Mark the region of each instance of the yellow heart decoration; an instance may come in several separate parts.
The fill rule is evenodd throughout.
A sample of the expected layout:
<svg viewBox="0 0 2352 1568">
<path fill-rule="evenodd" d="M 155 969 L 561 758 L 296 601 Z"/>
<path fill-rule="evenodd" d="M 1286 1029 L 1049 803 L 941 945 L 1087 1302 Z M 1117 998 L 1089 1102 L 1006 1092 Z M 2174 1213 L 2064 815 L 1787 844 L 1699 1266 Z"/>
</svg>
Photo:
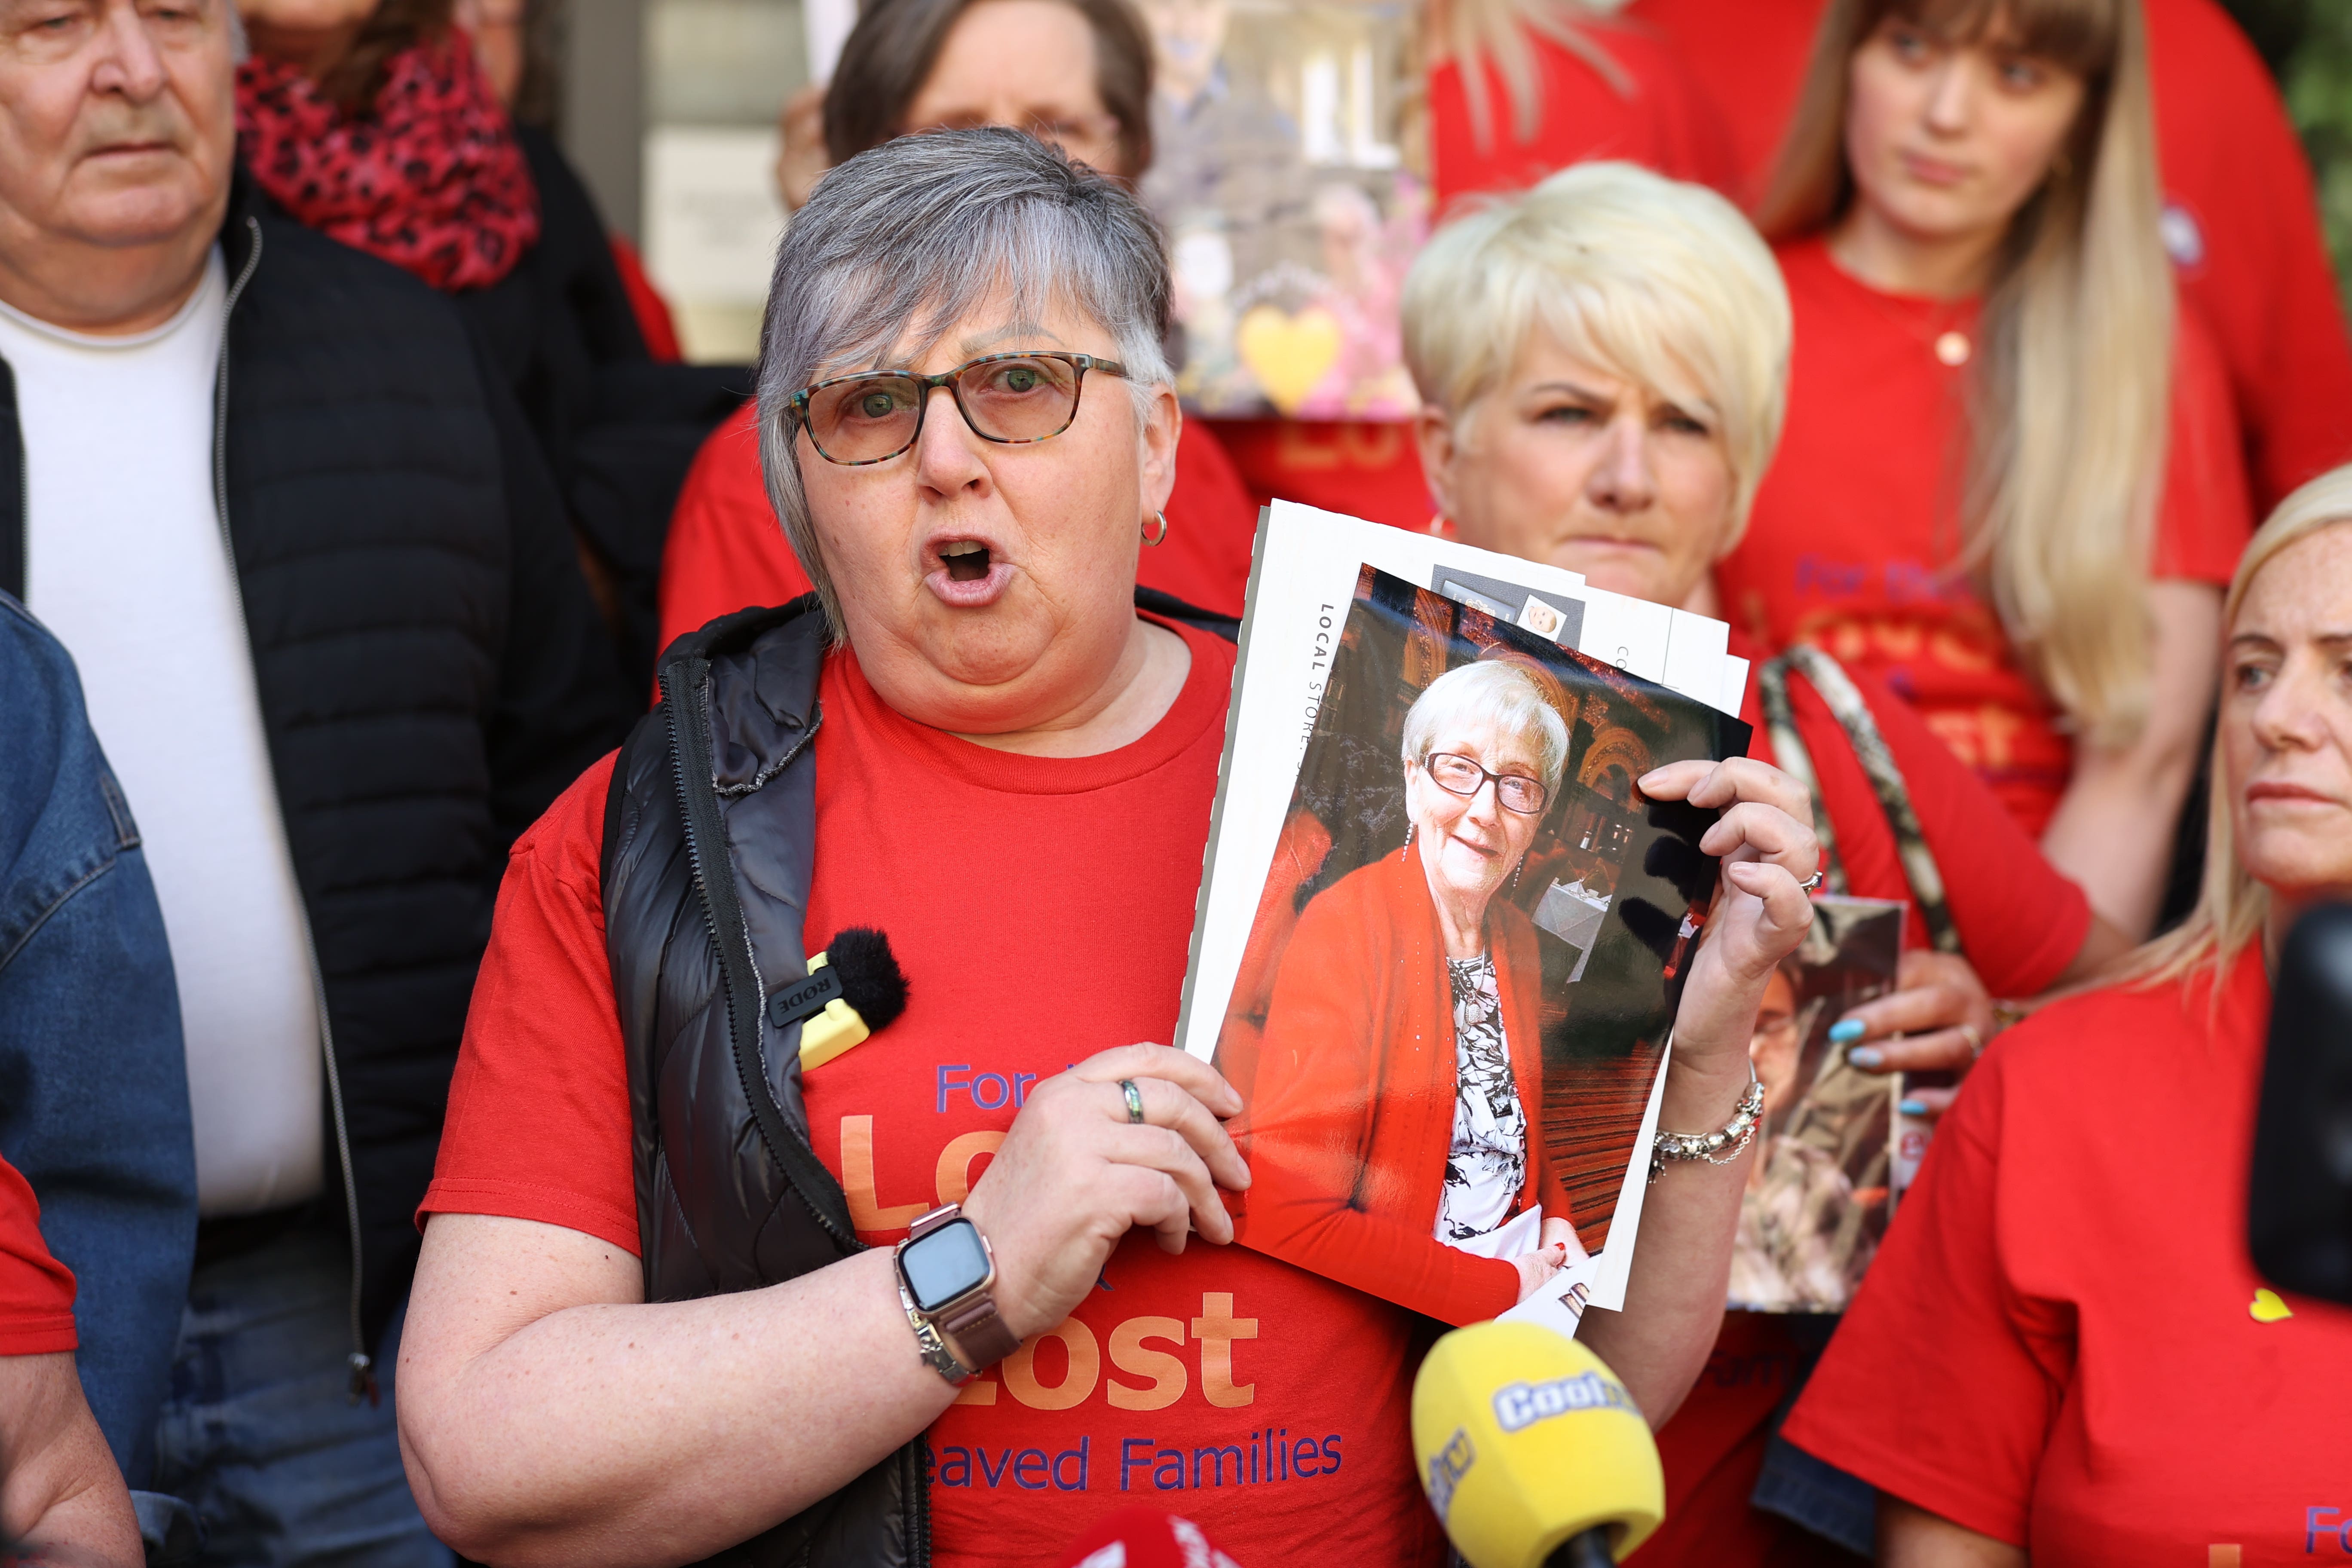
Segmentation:
<svg viewBox="0 0 2352 1568">
<path fill-rule="evenodd" d="M 2272 1323 L 2290 1318 L 2294 1315 L 2291 1308 L 2273 1291 L 2266 1288 L 2257 1289 L 2248 1310 L 2250 1317 L 2260 1323 Z"/>
<path fill-rule="evenodd" d="M 1294 415 L 1337 362 L 1342 346 L 1342 329 L 1337 318 L 1327 308 L 1312 305 L 1292 315 L 1263 302 L 1244 312 L 1235 331 L 1235 351 L 1270 402 L 1286 417 Z"/>
</svg>

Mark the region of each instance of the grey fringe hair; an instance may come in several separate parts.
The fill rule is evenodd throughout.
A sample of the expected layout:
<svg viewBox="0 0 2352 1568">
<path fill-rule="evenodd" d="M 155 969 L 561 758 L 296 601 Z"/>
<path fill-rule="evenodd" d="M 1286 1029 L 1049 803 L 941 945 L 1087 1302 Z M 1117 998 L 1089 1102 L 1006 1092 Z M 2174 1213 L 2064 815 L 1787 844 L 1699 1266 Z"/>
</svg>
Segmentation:
<svg viewBox="0 0 2352 1568">
<path fill-rule="evenodd" d="M 908 363 L 977 309 L 1000 307 L 1006 324 L 1040 321 L 1057 306 L 1092 319 L 1115 341 L 1139 432 L 1159 390 L 1173 381 L 1163 350 L 1171 291 L 1159 227 L 1131 193 L 1017 130 L 990 127 L 906 136 L 853 157 L 824 175 L 808 204 L 793 216 L 779 249 L 763 322 L 757 387 L 761 455 L 767 493 L 790 542 L 821 598 L 835 640 L 845 638 L 838 596 L 819 549 L 798 464 L 796 424 L 787 420 L 787 399 L 824 377 Z"/>
<path fill-rule="evenodd" d="M 1528 734 L 1538 742 L 1542 781 L 1549 795 L 1558 792 L 1570 745 L 1567 726 L 1561 716 L 1525 672 L 1500 659 L 1483 659 L 1448 670 L 1425 688 L 1408 710 L 1402 727 L 1402 760 L 1412 766 L 1423 765 L 1446 723 L 1488 723 L 1507 733 Z"/>
</svg>

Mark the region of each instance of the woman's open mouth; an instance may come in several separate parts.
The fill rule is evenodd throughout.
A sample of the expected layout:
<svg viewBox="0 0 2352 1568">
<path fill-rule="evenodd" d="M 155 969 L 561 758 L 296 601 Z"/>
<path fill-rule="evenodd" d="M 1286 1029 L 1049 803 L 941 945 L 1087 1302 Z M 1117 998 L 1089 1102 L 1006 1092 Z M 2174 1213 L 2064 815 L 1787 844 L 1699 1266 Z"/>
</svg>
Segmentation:
<svg viewBox="0 0 2352 1568">
<path fill-rule="evenodd" d="M 992 545 L 983 540 L 965 538 L 940 540 L 929 551 L 938 564 L 925 575 L 926 584 L 940 600 L 957 608 L 982 608 L 992 604 L 1003 595 L 1013 576 L 1012 563 L 1001 558 Z"/>
<path fill-rule="evenodd" d="M 986 578 L 990 572 L 992 552 L 987 545 L 976 541 L 959 541 L 941 546 L 940 553 L 949 576 L 954 582 L 976 582 Z"/>
</svg>

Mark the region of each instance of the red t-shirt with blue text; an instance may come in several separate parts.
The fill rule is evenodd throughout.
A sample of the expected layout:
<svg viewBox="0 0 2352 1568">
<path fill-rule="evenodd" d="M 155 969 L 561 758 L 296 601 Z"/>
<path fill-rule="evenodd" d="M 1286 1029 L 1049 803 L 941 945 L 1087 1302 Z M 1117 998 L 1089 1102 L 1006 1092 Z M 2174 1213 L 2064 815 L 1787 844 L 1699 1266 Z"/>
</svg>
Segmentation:
<svg viewBox="0 0 2352 1568">
<path fill-rule="evenodd" d="M 2073 774 L 2073 747 L 2060 712 L 2022 667 L 1996 614 L 1961 570 L 1958 498 L 1966 458 L 1969 366 L 1940 358 L 1937 345 L 1954 334 L 1973 352 L 1977 304 L 1885 294 L 1846 275 L 1817 237 L 1779 250 L 1795 323 L 1788 411 L 1779 451 L 1759 491 L 1747 535 L 1717 571 L 1727 617 L 1769 648 L 1809 641 L 1854 670 L 1874 675 L 1920 712 L 1929 727 L 1991 786 L 2027 831 L 2039 839 Z M 2252 528 L 2235 416 L 2220 356 L 2194 310 L 2184 303 L 2178 315 L 2165 480 L 2149 570 L 2151 578 L 2226 585 Z"/>
<path fill-rule="evenodd" d="M 847 651 L 827 658 L 815 742 L 817 857 L 804 931 L 812 952 L 850 923 L 886 931 L 911 984 L 907 1013 L 868 1041 L 806 1077 L 805 1100 L 814 1149 L 843 1184 L 861 1240 L 887 1246 L 926 1209 L 966 1196 L 1035 1081 L 1108 1047 L 1173 1037 L 1234 662 L 1229 646 L 1187 629 L 1192 668 L 1172 709 L 1141 741 L 1097 757 L 1041 759 L 987 749 L 907 721 L 880 700 Z M 1045 1563 L 1104 1512 L 1141 1500 L 1193 1518 L 1242 1563 L 1276 1564 L 1311 1548 L 1317 1560 L 1385 1564 L 1437 1562 L 1443 1542 L 1414 1479 L 1408 1422 L 1414 1327 L 1401 1310 L 1247 1249 L 1195 1244 L 1172 1258 L 1141 1233 L 1128 1237 L 1072 1317 L 971 1384 L 929 1431 L 935 1561 L 952 1567 Z M 421 1212 L 493 1213 L 567 1226 L 636 1250 L 630 1105 L 597 880 L 610 759 L 587 773 L 514 847 L 467 1024 L 436 1171 Z"/>
</svg>

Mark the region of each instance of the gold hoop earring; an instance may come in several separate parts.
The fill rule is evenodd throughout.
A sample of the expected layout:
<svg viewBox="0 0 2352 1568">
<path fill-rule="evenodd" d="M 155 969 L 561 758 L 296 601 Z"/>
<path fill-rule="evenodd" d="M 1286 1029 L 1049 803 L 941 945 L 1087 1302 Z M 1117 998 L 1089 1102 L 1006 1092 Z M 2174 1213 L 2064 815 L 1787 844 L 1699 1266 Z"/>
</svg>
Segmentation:
<svg viewBox="0 0 2352 1568">
<path fill-rule="evenodd" d="M 1164 510 L 1157 510 L 1154 515 L 1154 521 L 1157 525 L 1157 532 L 1149 524 L 1145 528 L 1142 534 L 1143 543 L 1149 547 L 1156 547 L 1164 542 L 1169 531 L 1169 525 Z"/>
</svg>

